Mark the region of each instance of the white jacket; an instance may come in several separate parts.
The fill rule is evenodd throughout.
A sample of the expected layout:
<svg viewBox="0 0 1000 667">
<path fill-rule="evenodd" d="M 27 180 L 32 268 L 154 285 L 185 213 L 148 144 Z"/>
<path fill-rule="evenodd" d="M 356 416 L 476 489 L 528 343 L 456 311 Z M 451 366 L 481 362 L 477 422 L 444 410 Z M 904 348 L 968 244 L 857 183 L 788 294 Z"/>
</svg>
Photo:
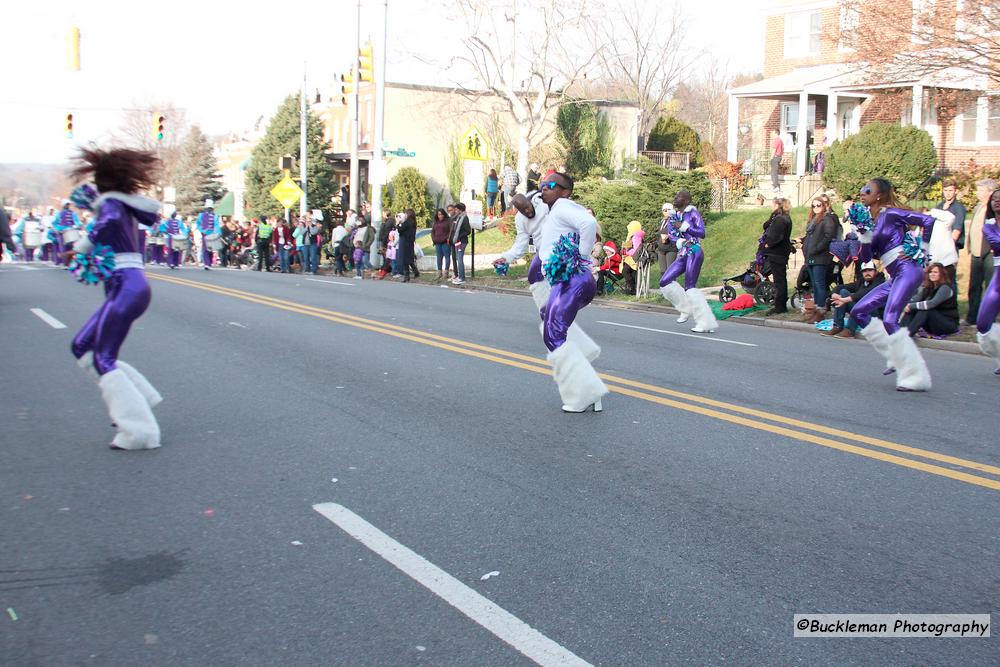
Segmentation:
<svg viewBox="0 0 1000 667">
<path fill-rule="evenodd" d="M 545 224 L 542 230 L 542 241 L 537 244 L 539 260 L 544 264 L 548 259 L 554 246 L 561 236 L 574 233 L 580 234 L 579 246 L 582 257 L 587 260 L 596 240 L 597 228 L 597 221 L 583 206 L 569 199 L 562 198 L 554 202 L 545 219 Z"/>
</svg>

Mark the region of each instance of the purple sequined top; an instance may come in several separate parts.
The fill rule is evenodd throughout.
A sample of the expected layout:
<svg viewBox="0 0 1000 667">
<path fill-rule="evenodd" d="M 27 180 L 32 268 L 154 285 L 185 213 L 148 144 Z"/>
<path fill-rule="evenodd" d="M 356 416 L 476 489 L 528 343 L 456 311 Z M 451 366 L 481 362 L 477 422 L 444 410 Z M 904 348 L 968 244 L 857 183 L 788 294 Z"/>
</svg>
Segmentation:
<svg viewBox="0 0 1000 667">
<path fill-rule="evenodd" d="M 903 245 L 905 235 L 908 227 L 917 226 L 922 228 L 922 235 L 924 243 L 929 243 L 935 221 L 934 217 L 918 212 L 895 208 L 886 208 L 881 211 L 874 229 L 871 233 L 871 240 L 865 239 L 861 249 L 860 258 L 863 263 L 881 257 L 886 253 Z M 892 274 L 896 261 L 892 260 L 885 268 Z"/>
<path fill-rule="evenodd" d="M 670 237 L 675 240 L 682 238 L 690 242 L 697 243 L 699 239 L 704 239 L 706 235 L 704 222 L 698 210 L 694 206 L 688 205 L 680 215 L 675 213 L 676 219 L 680 219 L 680 223 L 676 228 L 673 224 L 668 227 Z"/>
</svg>

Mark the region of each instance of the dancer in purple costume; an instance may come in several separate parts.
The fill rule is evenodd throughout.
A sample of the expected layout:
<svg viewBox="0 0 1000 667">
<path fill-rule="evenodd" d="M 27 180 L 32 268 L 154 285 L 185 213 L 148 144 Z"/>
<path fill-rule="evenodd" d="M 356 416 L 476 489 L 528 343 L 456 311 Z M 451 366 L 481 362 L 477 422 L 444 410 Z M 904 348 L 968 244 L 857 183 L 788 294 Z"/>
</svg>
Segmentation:
<svg viewBox="0 0 1000 667">
<path fill-rule="evenodd" d="M 541 242 L 544 223 L 549 208 L 542 200 L 540 192 L 530 192 L 526 195 L 518 193 L 511 198 L 511 206 L 516 211 L 515 220 L 516 235 L 512 247 L 493 262 L 495 266 L 514 263 L 524 255 L 532 238 L 536 244 Z M 528 276 L 529 288 L 536 307 L 536 312 L 540 312 L 546 303 L 551 290 L 549 283 L 543 274 L 541 261 L 536 253 L 528 267 Z M 592 362 L 600 355 L 601 348 L 574 322 L 570 325 L 567 337 L 579 346 L 588 360 Z"/>
<path fill-rule="evenodd" d="M 202 235 L 202 261 L 205 270 L 209 270 L 213 262 L 213 251 L 211 245 L 212 241 L 216 240 L 220 237 L 221 229 L 220 223 L 218 218 L 214 213 L 214 201 L 208 198 L 205 202 L 206 210 L 200 213 L 197 218 L 195 225 L 197 229 Z"/>
<path fill-rule="evenodd" d="M 159 448 L 160 430 L 151 409 L 163 399 L 142 374 L 117 357 L 131 326 L 147 309 L 151 296 L 140 253 L 138 224 L 152 225 L 158 222 L 159 203 L 135 193 L 154 183 L 158 159 L 150 152 L 125 149 L 102 150 L 81 148 L 78 165 L 73 172 L 74 177 L 92 176 L 99 196 L 92 206 L 95 216 L 94 226 L 63 257 L 67 263 L 78 253 L 90 253 L 99 244 L 110 247 L 114 253 L 115 269 L 104 284 L 106 301 L 74 337 L 71 349 L 82 369 L 96 371 L 99 386 L 117 432 L 111 444 L 111 448 L 131 450 Z"/>
<path fill-rule="evenodd" d="M 686 322 L 692 314 L 695 319 L 695 325 L 691 330 L 697 333 L 713 333 L 719 326 L 703 294 L 697 287 L 697 283 L 705 256 L 700 243 L 706 236 L 704 222 L 699 212 L 691 203 L 691 195 L 687 190 L 680 190 L 675 197 L 674 202 L 675 213 L 671 217 L 666 231 L 679 250 L 677 259 L 669 266 L 660 279 L 660 293 L 680 311 L 679 323 Z M 680 287 L 675 280 L 684 274 L 684 288 Z"/>
<path fill-rule="evenodd" d="M 860 189 L 860 202 L 869 209 L 873 229 L 859 228 L 852 216 L 852 226 L 862 244 L 859 261 L 866 262 L 878 257 L 890 278 L 871 291 L 854 306 L 850 316 L 860 325 L 862 334 L 896 371 L 896 388 L 900 391 L 928 391 L 931 387 L 931 378 L 925 362 L 907 330 L 900 328 L 899 322 L 907 303 L 924 280 L 924 272 L 913 251 L 919 251 L 907 234 L 907 228 L 913 226 L 921 228 L 920 240 L 924 246 L 929 242 L 936 220 L 950 225 L 954 218 L 953 214 L 936 208 L 925 214 L 900 208 L 891 183 L 878 177 Z M 884 308 L 883 321 L 871 316 L 879 308 Z"/>
<path fill-rule="evenodd" d="M 1000 376 L 1000 327 L 994 325 L 1000 310 L 1000 224 L 997 219 L 1000 214 L 1000 189 L 992 191 L 986 212 L 986 217 L 983 227 L 983 233 L 993 252 L 994 269 L 992 278 L 982 298 L 976 322 L 978 342 L 984 354 L 992 358 L 998 365 L 995 373 Z"/>
<path fill-rule="evenodd" d="M 596 292 L 596 283 L 588 267 L 589 253 L 596 239 L 597 221 L 584 207 L 569 199 L 573 189 L 573 180 L 565 173 L 555 172 L 546 177 L 541 184 L 543 201 L 549 209 L 538 248 L 538 258 L 552 289 L 541 311 L 543 340 L 549 351 L 548 355 L 563 403 L 562 411 L 578 413 L 592 408 L 596 412 L 602 409 L 601 398 L 608 392 L 579 344 L 567 337 L 578 312 L 592 301 Z"/>
<path fill-rule="evenodd" d="M 179 248 L 175 249 L 175 241 L 187 241 L 189 232 L 187 225 L 179 218 L 176 210 L 171 213 L 169 219 L 165 220 L 160 223 L 160 232 L 165 236 L 166 240 L 167 264 L 170 269 L 176 269 L 181 263 L 183 259 L 182 254 L 183 251 Z"/>
</svg>

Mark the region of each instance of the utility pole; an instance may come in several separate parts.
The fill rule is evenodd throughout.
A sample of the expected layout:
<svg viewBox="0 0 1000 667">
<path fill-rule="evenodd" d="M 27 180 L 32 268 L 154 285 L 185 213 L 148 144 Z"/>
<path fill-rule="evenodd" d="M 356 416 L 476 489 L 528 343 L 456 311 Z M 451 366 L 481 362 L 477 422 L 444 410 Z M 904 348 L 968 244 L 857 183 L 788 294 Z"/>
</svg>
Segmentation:
<svg viewBox="0 0 1000 667">
<path fill-rule="evenodd" d="M 307 76 L 306 71 L 307 64 L 304 61 L 303 78 L 300 105 L 300 186 L 303 191 L 303 194 L 300 200 L 300 217 L 304 216 L 308 210 L 307 198 L 308 196 L 307 181 L 307 127 L 306 80 Z"/>
<path fill-rule="evenodd" d="M 358 61 L 358 56 L 360 49 L 361 12 L 361 0 L 357 1 L 356 27 L 354 38 L 354 49 L 353 53 L 354 65 L 352 72 L 354 89 L 353 98 L 350 102 L 352 122 L 351 132 L 350 195 L 350 207 L 361 215 L 360 204 L 360 176 L 359 153 L 360 128 L 359 113 L 359 98 L 360 76 Z"/>
<path fill-rule="evenodd" d="M 384 218 L 382 207 L 382 187 L 385 180 L 384 135 L 385 85 L 388 0 L 384 0 L 383 25 L 375 56 L 375 118 L 373 163 L 369 169 L 369 179 L 373 187 L 372 200 L 372 221 L 378 234 Z"/>
</svg>

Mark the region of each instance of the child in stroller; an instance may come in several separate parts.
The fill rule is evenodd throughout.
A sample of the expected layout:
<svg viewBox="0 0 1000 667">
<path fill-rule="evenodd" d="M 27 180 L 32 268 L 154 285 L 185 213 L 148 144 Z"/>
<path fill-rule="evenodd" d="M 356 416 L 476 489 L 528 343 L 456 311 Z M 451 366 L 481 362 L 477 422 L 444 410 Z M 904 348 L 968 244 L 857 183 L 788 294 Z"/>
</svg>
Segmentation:
<svg viewBox="0 0 1000 667">
<path fill-rule="evenodd" d="M 622 257 L 616 245 L 613 241 L 609 240 L 604 242 L 605 261 L 599 267 L 597 271 L 597 294 L 602 295 L 613 293 L 622 277 L 621 265 L 622 261 Z"/>
</svg>

